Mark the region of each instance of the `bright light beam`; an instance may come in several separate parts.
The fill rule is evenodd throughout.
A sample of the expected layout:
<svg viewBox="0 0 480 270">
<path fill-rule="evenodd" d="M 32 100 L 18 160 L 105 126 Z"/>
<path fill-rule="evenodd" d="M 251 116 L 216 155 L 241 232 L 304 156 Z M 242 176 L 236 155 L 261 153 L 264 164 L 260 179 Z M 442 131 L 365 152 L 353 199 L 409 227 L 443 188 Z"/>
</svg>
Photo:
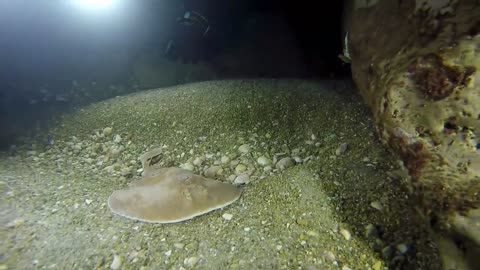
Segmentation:
<svg viewBox="0 0 480 270">
<path fill-rule="evenodd" d="M 81 7 L 88 9 L 92 9 L 96 10 L 101 9 L 111 8 L 113 5 L 114 0 L 74 0 L 75 4 Z"/>
</svg>

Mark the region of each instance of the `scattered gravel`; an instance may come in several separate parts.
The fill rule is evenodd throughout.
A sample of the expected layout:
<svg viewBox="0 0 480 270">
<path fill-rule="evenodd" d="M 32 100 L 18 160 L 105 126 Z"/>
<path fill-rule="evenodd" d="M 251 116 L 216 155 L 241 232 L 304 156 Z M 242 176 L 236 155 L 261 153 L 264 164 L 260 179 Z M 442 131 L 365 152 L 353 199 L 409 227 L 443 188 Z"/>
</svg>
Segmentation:
<svg viewBox="0 0 480 270">
<path fill-rule="evenodd" d="M 389 176 L 390 171 L 399 169 L 398 164 L 374 138 L 370 114 L 355 91 L 337 82 L 332 92 L 334 82 L 312 82 L 296 80 L 248 80 L 244 81 L 215 81 L 142 92 L 93 104 L 64 116 L 60 122 L 33 139 L 26 139 L 11 152 L 0 153 L 0 196 L 2 231 L 0 266 L 12 269 L 149 269 L 157 267 L 168 269 L 348 269 L 347 265 L 357 269 L 423 269 L 440 268 L 435 246 L 422 219 L 414 209 L 416 202 L 402 182 Z M 244 188 L 243 196 L 232 205 L 182 223 L 165 225 L 137 222 L 112 214 L 107 205 L 107 198 L 113 191 L 126 186 L 142 175 L 140 155 L 158 147 L 164 149 L 156 166 L 179 166 L 220 181 L 241 182 Z M 379 199 L 384 211 L 378 211 L 369 204 Z M 56 139 L 54 144 L 44 145 L 48 135 Z M 346 152 L 348 140 L 348 153 L 339 158 L 331 153 Z M 382 258 L 385 247 L 389 256 Z"/>
</svg>

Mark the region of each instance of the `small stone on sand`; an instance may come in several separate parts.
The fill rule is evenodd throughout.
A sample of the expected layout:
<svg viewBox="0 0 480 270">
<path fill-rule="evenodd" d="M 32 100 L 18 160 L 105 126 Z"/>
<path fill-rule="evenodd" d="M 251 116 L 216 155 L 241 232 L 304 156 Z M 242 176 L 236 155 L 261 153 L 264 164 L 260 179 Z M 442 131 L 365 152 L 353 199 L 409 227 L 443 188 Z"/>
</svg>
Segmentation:
<svg viewBox="0 0 480 270">
<path fill-rule="evenodd" d="M 118 142 L 119 144 L 122 140 L 121 136 L 117 134 L 118 135 L 115 135 L 113 142 L 118 144 Z"/>
<path fill-rule="evenodd" d="M 372 207 L 380 211 L 384 210 L 383 209 L 383 208 L 382 204 L 378 201 L 373 201 L 372 203 L 371 201 L 371 205 L 370 203 L 371 207 Z"/>
<path fill-rule="evenodd" d="M 249 178 L 248 174 L 241 174 L 237 176 L 236 176 L 234 180 L 234 184 L 237 185 L 245 184 L 249 182 L 250 182 L 250 178 Z"/>
<path fill-rule="evenodd" d="M 184 260 L 184 264 L 188 266 L 188 267 L 192 267 L 196 265 L 199 260 L 199 258 L 197 257 L 191 257 L 189 258 L 188 258 Z"/>
<path fill-rule="evenodd" d="M 230 221 L 233 217 L 233 215 L 228 213 L 223 214 L 222 216 L 225 220 Z"/>
<path fill-rule="evenodd" d="M 279 161 L 276 163 L 275 167 L 278 169 L 282 170 L 286 169 L 295 165 L 296 163 L 294 159 L 290 157 L 287 157 L 283 158 Z"/>
<path fill-rule="evenodd" d="M 112 262 L 110 266 L 111 269 L 114 270 L 120 269 L 120 268 L 122 264 L 122 260 L 120 256 L 118 255 L 114 255 L 113 261 Z"/>
<path fill-rule="evenodd" d="M 260 156 L 257 160 L 257 162 L 260 166 L 264 166 L 263 167 L 268 165 L 271 164 L 271 160 L 264 156 Z"/>
<path fill-rule="evenodd" d="M 238 173 L 242 173 L 246 171 L 247 170 L 247 166 L 244 164 L 241 163 L 237 165 L 235 169 L 236 172 Z"/>
<path fill-rule="evenodd" d="M 251 151 L 251 147 L 248 144 L 244 144 L 240 146 L 239 147 L 238 149 L 240 153 L 245 154 L 249 153 Z"/>
<path fill-rule="evenodd" d="M 348 144 L 346 143 L 342 143 L 342 145 L 341 143 L 337 149 L 336 149 L 335 153 L 336 155 L 340 155 L 344 153 L 347 149 L 348 148 Z"/>
<path fill-rule="evenodd" d="M 342 227 L 339 231 L 339 232 L 348 242 L 351 238 L 351 233 L 347 230 L 343 228 Z"/>
<path fill-rule="evenodd" d="M 26 221 L 22 218 L 17 218 L 13 220 L 14 221 L 9 222 L 6 224 L 5 225 L 6 228 L 15 228 L 20 226 L 24 224 L 25 222 Z"/>
<path fill-rule="evenodd" d="M 111 127 L 107 127 L 103 129 L 103 135 L 108 136 L 110 136 L 112 134 L 113 130 Z"/>
</svg>

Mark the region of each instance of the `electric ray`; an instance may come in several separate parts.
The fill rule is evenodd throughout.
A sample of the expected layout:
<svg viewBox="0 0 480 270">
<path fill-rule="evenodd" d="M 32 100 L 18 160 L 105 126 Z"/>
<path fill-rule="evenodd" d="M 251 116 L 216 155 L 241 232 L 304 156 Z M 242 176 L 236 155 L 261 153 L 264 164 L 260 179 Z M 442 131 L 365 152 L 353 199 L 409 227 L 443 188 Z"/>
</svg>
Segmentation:
<svg viewBox="0 0 480 270">
<path fill-rule="evenodd" d="M 149 162 L 143 162 L 144 168 L 144 176 L 133 182 L 129 188 L 115 191 L 111 195 L 108 200 L 108 205 L 113 212 L 119 215 L 129 218 L 142 221 L 156 223 L 172 223 L 184 221 L 209 212 L 226 206 L 234 202 L 240 197 L 242 190 L 234 185 L 210 179 L 194 174 L 190 171 L 174 167 L 154 169 L 151 167 Z M 157 155 L 162 152 L 157 150 Z M 148 159 L 154 158 L 151 155 Z M 146 160 L 145 155 L 141 155 Z"/>
</svg>

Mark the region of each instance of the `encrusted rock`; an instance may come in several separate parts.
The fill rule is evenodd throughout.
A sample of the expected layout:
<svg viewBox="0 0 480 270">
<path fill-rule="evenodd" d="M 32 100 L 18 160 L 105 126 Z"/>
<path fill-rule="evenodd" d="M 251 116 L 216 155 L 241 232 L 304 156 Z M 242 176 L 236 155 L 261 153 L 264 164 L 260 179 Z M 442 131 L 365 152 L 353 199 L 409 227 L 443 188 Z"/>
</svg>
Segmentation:
<svg viewBox="0 0 480 270">
<path fill-rule="evenodd" d="M 344 52 L 351 58 L 352 75 L 362 95 L 371 108 L 379 138 L 400 157 L 411 178 L 412 188 L 422 200 L 425 217 L 436 220 L 437 227 L 446 230 L 443 235 L 458 235 L 459 228 L 453 225 L 456 215 L 472 219 L 472 211 L 480 206 L 480 120 L 480 56 L 478 52 L 480 26 L 479 22 L 480 6 L 476 1 L 388 1 L 351 1 L 347 4 Z M 473 235 L 480 235 L 480 226 L 462 228 L 461 234 L 478 247 L 480 243 Z M 450 239 L 460 245 L 458 239 Z"/>
</svg>

